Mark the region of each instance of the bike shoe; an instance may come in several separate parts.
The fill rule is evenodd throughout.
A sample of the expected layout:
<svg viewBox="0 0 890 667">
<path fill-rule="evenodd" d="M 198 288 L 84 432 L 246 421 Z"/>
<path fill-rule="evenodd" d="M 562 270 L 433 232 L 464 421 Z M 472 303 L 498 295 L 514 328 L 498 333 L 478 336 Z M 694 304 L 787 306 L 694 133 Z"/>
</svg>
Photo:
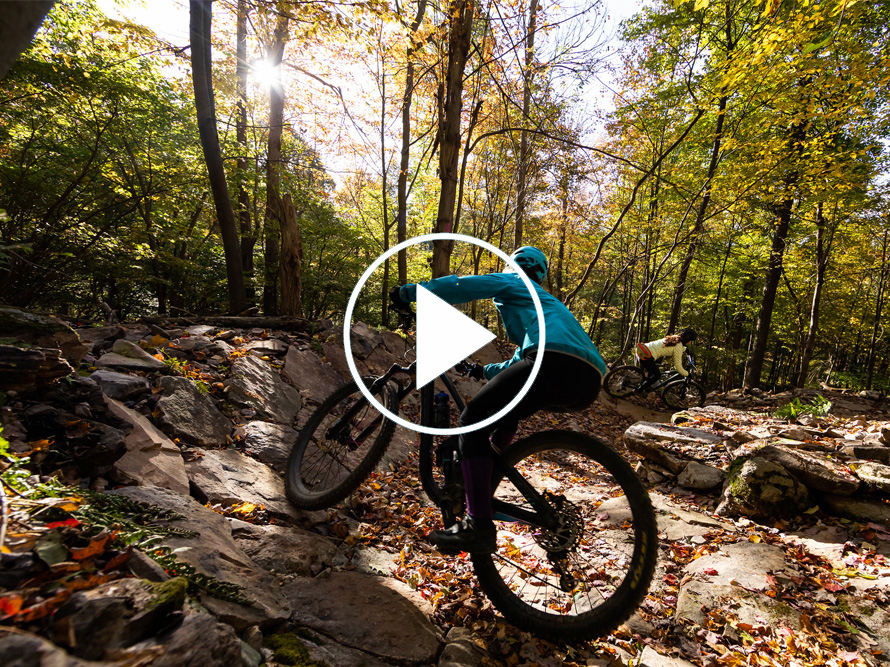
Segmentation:
<svg viewBox="0 0 890 667">
<path fill-rule="evenodd" d="M 438 548 L 441 553 L 449 555 L 456 555 L 462 552 L 475 553 L 493 553 L 496 548 L 496 530 L 492 520 L 476 520 L 468 515 L 459 522 L 447 529 L 435 531 L 428 536 L 429 541 Z"/>
</svg>

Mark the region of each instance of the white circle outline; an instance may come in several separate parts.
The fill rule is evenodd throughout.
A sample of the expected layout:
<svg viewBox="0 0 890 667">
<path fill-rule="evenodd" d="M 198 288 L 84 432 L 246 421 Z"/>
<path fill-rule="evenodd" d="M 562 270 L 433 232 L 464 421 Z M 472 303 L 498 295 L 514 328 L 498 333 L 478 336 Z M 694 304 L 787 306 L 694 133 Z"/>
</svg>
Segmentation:
<svg viewBox="0 0 890 667">
<path fill-rule="evenodd" d="M 543 353 L 536 354 L 531 374 L 515 397 L 503 408 L 493 415 L 479 422 L 453 428 L 436 428 L 413 423 L 400 417 L 387 409 L 373 396 L 363 382 L 356 366 L 351 349 L 351 321 L 356 302 L 361 290 L 374 271 L 382 265 L 388 258 L 407 247 L 428 241 L 441 240 L 463 241 L 479 246 L 503 259 L 517 274 L 522 280 L 532 297 L 539 326 L 538 351 L 543 351 L 546 341 L 546 328 L 542 305 L 531 281 L 517 263 L 500 249 L 480 239 L 461 234 L 440 232 L 416 236 L 400 243 L 379 256 L 362 275 L 351 294 L 344 317 L 344 350 L 349 370 L 359 389 L 375 408 L 400 425 L 411 430 L 425 434 L 447 436 L 469 433 L 495 423 L 508 414 L 526 395 L 535 381 L 543 360 Z"/>
</svg>

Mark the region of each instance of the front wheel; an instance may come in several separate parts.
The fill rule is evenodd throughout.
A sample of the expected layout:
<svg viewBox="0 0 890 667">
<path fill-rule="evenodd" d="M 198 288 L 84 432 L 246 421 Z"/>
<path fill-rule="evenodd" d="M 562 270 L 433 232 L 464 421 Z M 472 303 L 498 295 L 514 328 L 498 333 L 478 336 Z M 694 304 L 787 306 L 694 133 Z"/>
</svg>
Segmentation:
<svg viewBox="0 0 890 667">
<path fill-rule="evenodd" d="M 645 379 L 645 375 L 641 369 L 632 365 L 624 365 L 613 368 L 605 377 L 602 385 L 607 394 L 615 398 L 626 398 L 635 392 L 643 383 Z"/>
<path fill-rule="evenodd" d="M 301 431 L 288 460 L 285 481 L 287 497 L 293 505 L 300 509 L 315 510 L 329 507 L 344 499 L 361 484 L 381 458 L 393 435 L 395 423 L 388 419 L 367 400 L 353 381 L 334 392 L 317 408 Z M 388 383 L 376 393 L 375 397 L 389 410 L 395 413 L 398 408 L 396 394 Z M 363 380 L 368 388 L 375 378 L 366 376 Z"/>
<path fill-rule="evenodd" d="M 704 405 L 706 394 L 704 387 L 694 380 L 676 380 L 667 384 L 664 388 L 661 395 L 662 399 L 666 405 L 673 409 L 681 410 L 692 407 L 700 407 Z"/>
<path fill-rule="evenodd" d="M 609 633 L 635 611 L 648 591 L 656 563 L 658 543 L 656 518 L 647 491 L 629 463 L 609 446 L 589 436 L 575 432 L 549 431 L 518 441 L 509 448 L 504 458 L 556 508 L 559 526 L 546 528 L 508 520 L 496 510 L 497 552 L 471 556 L 481 588 L 506 619 L 520 628 L 557 641 L 588 640 Z M 495 500 L 532 512 L 530 505 L 509 479 L 496 474 L 493 483 Z M 604 500 L 610 500 L 609 510 L 599 510 Z"/>
</svg>

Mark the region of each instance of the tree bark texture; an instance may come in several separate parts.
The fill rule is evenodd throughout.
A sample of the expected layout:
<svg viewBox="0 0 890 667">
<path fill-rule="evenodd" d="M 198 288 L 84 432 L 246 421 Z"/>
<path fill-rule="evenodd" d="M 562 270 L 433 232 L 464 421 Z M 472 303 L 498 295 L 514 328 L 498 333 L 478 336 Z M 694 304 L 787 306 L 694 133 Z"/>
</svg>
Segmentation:
<svg viewBox="0 0 890 667">
<path fill-rule="evenodd" d="M 517 197 L 516 218 L 514 232 L 514 249 L 522 246 L 529 165 L 529 151 L 528 132 L 524 129 L 520 133 L 519 160 L 517 178 Z M 526 39 L 523 91 L 522 123 L 524 127 L 528 124 L 529 120 L 533 73 L 534 43 L 536 27 L 536 17 L 538 6 L 538 0 L 531 0 L 529 10 L 528 25 Z"/>
<path fill-rule="evenodd" d="M 281 313 L 286 316 L 302 316 L 302 302 L 301 298 L 302 282 L 302 237 L 298 217 L 293 203 L 290 194 L 285 194 L 282 198 L 281 251 L 280 264 L 281 294 Z"/>
<path fill-rule="evenodd" d="M 463 83 L 463 76 L 470 47 L 475 7 L 474 0 L 453 0 L 448 4 L 449 24 L 449 53 L 447 65 L 445 87 L 444 117 L 440 135 L 439 177 L 441 182 L 441 189 L 437 213 L 436 232 L 452 232 L 458 180 L 458 161 L 461 143 L 460 138 Z M 450 274 L 450 259 L 453 248 L 453 241 L 434 241 L 432 271 L 433 278 Z"/>
<path fill-rule="evenodd" d="M 283 12 L 279 14 L 272 42 L 266 57 L 270 65 L 276 68 L 277 76 L 270 86 L 269 129 L 266 168 L 266 205 L 263 226 L 265 243 L 264 248 L 265 272 L 264 277 L 263 310 L 266 315 L 278 315 L 278 293 L 280 250 L 280 236 L 282 220 L 282 208 L 280 192 L 281 150 L 285 96 L 281 78 L 280 70 L 288 29 L 288 16 Z"/>
<path fill-rule="evenodd" d="M 872 386 L 876 354 L 876 347 L 879 336 L 879 332 L 881 328 L 880 321 L 882 313 L 888 269 L 887 265 L 888 253 L 888 236 L 890 236 L 890 232 L 885 231 L 882 244 L 881 263 L 879 274 L 878 289 L 876 298 L 874 319 L 868 357 L 867 366 L 866 389 L 870 390 Z"/>
<path fill-rule="evenodd" d="M 211 0 L 190 0 L 190 31 L 192 71 L 198 127 L 223 243 L 226 264 L 229 304 L 229 309 L 234 313 L 244 311 L 246 303 L 238 230 L 229 195 L 219 142 L 212 84 L 211 43 L 210 39 L 212 15 Z"/>
<path fill-rule="evenodd" d="M 239 152 L 236 163 L 237 205 L 240 233 L 241 254 L 247 300 L 252 304 L 255 299 L 253 252 L 256 242 L 256 234 L 253 228 L 250 210 L 251 205 L 249 193 L 245 185 L 248 171 L 247 146 L 247 77 L 248 73 L 247 54 L 247 16 L 248 12 L 246 0 L 238 0 L 236 19 L 236 138 Z"/>
<path fill-rule="evenodd" d="M 397 244 L 407 240 L 407 217 L 408 175 L 410 167 L 410 156 L 411 134 L 410 116 L 414 85 L 414 63 L 417 46 L 416 39 L 416 33 L 424 17 L 427 0 L 420 0 L 418 4 L 417 13 L 410 29 L 410 36 L 411 42 L 406 52 L 406 65 L 405 84 L 402 105 L 402 143 L 400 161 L 400 167 L 397 184 Z M 398 271 L 398 283 L 402 285 L 408 282 L 407 273 L 407 252 L 404 248 L 397 253 Z"/>
<path fill-rule="evenodd" d="M 810 317 L 807 335 L 800 353 L 800 364 L 796 383 L 796 387 L 804 387 L 809 373 L 809 366 L 814 348 L 816 335 L 818 330 L 820 301 L 826 273 L 828 253 L 828 249 L 825 237 L 825 220 L 823 212 L 823 203 L 821 202 L 817 205 L 816 218 L 817 227 L 816 238 L 816 279 L 811 302 Z"/>
<path fill-rule="evenodd" d="M 0 79 L 2 79 L 22 53 L 27 49 L 46 15 L 55 3 L 51 0 L 7 0 L 0 5 L 0 61 Z"/>
</svg>

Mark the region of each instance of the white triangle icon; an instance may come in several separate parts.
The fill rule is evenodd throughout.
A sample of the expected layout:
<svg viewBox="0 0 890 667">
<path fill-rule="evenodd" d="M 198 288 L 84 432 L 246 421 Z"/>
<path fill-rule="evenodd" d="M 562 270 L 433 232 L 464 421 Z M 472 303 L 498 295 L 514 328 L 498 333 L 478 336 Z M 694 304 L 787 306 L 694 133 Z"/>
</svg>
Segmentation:
<svg viewBox="0 0 890 667">
<path fill-rule="evenodd" d="M 417 353 L 416 380 L 419 389 L 495 338 L 494 334 L 462 313 L 421 285 L 417 285 L 416 301 L 417 321 L 416 335 Z"/>
</svg>

